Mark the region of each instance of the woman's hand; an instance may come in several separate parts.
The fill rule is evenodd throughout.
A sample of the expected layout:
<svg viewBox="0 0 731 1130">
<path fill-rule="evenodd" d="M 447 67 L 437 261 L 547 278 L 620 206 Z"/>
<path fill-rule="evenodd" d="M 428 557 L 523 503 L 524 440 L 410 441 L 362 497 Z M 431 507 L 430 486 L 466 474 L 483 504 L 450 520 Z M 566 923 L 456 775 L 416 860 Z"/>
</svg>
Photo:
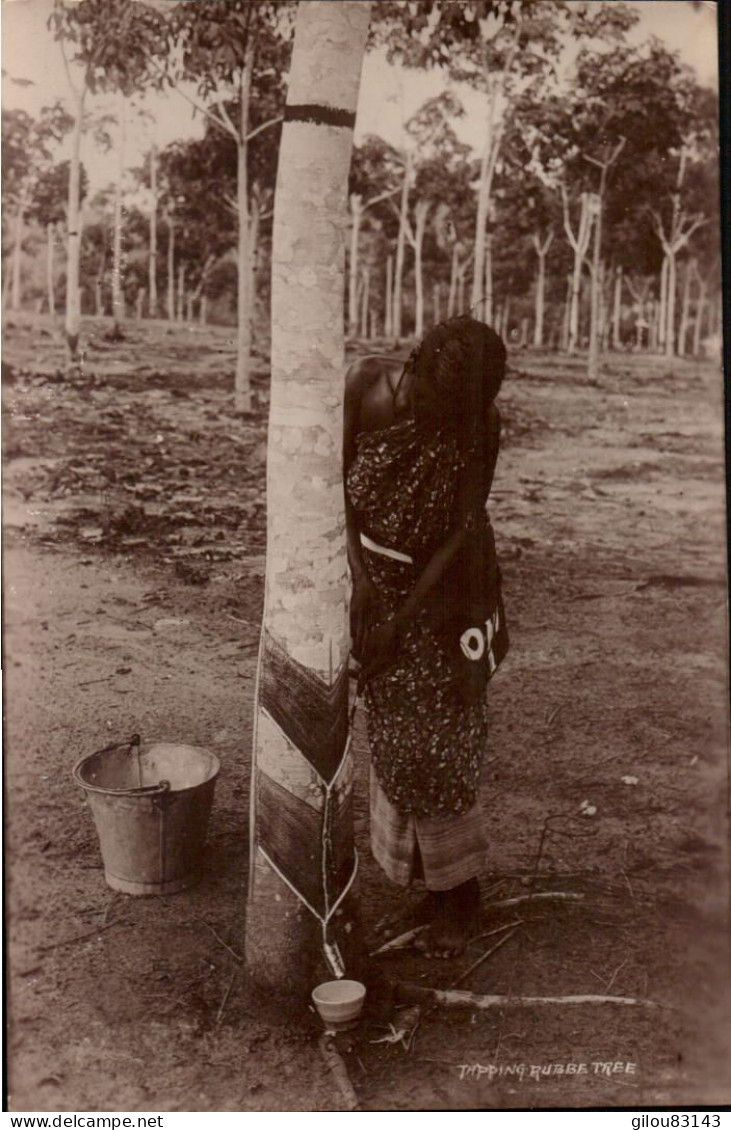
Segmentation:
<svg viewBox="0 0 731 1130">
<path fill-rule="evenodd" d="M 378 618 L 381 604 L 380 597 L 374 584 L 367 574 L 363 574 L 354 580 L 350 605 L 350 629 L 353 657 L 359 662 L 363 662 L 363 652 L 367 633 Z"/>
</svg>

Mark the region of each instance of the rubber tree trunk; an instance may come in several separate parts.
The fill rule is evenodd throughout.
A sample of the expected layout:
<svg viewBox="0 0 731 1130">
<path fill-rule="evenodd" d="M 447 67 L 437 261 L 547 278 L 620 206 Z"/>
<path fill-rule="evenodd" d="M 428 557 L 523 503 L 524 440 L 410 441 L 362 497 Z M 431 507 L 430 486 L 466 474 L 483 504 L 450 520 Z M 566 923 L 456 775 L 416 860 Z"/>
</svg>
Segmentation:
<svg viewBox="0 0 731 1130">
<path fill-rule="evenodd" d="M 65 332 L 67 348 L 71 364 L 77 364 L 79 357 L 80 313 L 79 269 L 81 240 L 80 193 L 80 164 L 81 140 L 83 131 L 86 90 L 85 85 L 75 99 L 74 122 L 71 141 L 72 146 L 69 169 L 67 215 L 66 311 L 65 316 Z"/>
<path fill-rule="evenodd" d="M 363 273 L 363 288 L 361 310 L 361 336 L 365 339 L 368 335 L 368 320 L 370 305 L 370 267 L 365 267 Z"/>
<path fill-rule="evenodd" d="M 148 287 L 149 295 L 148 313 L 150 318 L 156 318 L 158 313 L 157 276 L 157 148 L 153 144 L 150 154 L 150 181 L 151 201 L 150 224 L 149 273 L 149 283 Z"/>
<path fill-rule="evenodd" d="M 412 159 L 411 153 L 407 151 L 406 155 L 399 213 L 399 226 L 397 240 L 394 275 L 392 328 L 394 337 L 398 342 L 402 335 L 402 297 L 407 225 L 408 221 L 408 200 L 411 175 Z"/>
<path fill-rule="evenodd" d="M 250 412 L 252 403 L 250 379 L 251 335 L 252 317 L 250 288 L 251 278 L 251 262 L 247 161 L 248 147 L 246 139 L 248 131 L 250 93 L 253 64 L 253 50 L 249 49 L 241 77 L 240 95 L 239 138 L 237 144 L 237 198 L 238 254 L 237 321 L 237 357 L 234 398 L 236 412 Z"/>
<path fill-rule="evenodd" d="M 51 222 L 46 224 L 47 242 L 47 297 L 49 314 L 53 319 L 55 316 L 55 295 L 54 274 L 55 270 L 54 259 L 55 227 L 55 223 Z"/>
<path fill-rule="evenodd" d="M 686 260 L 684 274 L 680 324 L 678 335 L 677 349 L 679 355 L 683 356 L 688 352 L 687 347 L 687 339 L 690 322 L 691 286 L 692 264 Z"/>
<path fill-rule="evenodd" d="M 433 321 L 434 325 L 438 324 L 441 319 L 441 285 L 438 281 L 433 284 Z"/>
<path fill-rule="evenodd" d="M 564 313 L 561 342 L 561 347 L 564 352 L 568 351 L 570 336 L 570 316 L 571 310 L 573 281 L 571 272 L 567 277 L 567 292 Z"/>
<path fill-rule="evenodd" d="M 14 223 L 12 262 L 12 277 L 10 309 L 15 312 L 20 309 L 22 301 L 22 279 L 21 275 L 22 257 L 22 247 L 24 227 L 24 218 L 25 200 L 21 199 L 15 216 Z"/>
<path fill-rule="evenodd" d="M 359 236 L 362 217 L 362 197 L 357 194 L 350 194 L 351 229 L 349 265 L 348 314 L 348 336 L 356 337 L 358 324 L 358 304 L 357 300 L 358 280 Z"/>
<path fill-rule="evenodd" d="M 533 345 L 539 348 L 543 346 L 544 330 L 545 298 L 546 260 L 554 235 L 553 231 L 549 231 L 543 244 L 538 233 L 534 233 L 533 242 L 538 258 L 538 271 L 536 287 L 534 333 Z"/>
<path fill-rule="evenodd" d="M 595 379 L 598 372 L 601 330 L 603 274 L 603 266 L 601 257 L 603 207 L 603 192 L 597 199 L 594 228 L 593 263 L 590 306 L 591 311 L 588 359 L 588 375 L 590 379 Z"/>
<path fill-rule="evenodd" d="M 177 294 L 177 320 L 183 323 L 185 316 L 185 293 L 186 263 L 180 263 L 178 269 Z"/>
<path fill-rule="evenodd" d="M 393 338 L 393 279 L 394 263 L 393 256 L 389 255 L 387 258 L 386 269 L 386 283 L 384 321 L 384 334 L 387 339 Z"/>
<path fill-rule="evenodd" d="M 699 291 L 697 300 L 693 332 L 693 343 L 692 348 L 693 356 L 699 356 L 702 331 L 702 325 L 705 312 L 707 287 L 704 280 L 699 278 Z"/>
<path fill-rule="evenodd" d="M 168 236 L 167 257 L 167 318 L 171 321 L 175 321 L 175 223 L 174 218 L 169 211 L 167 217 Z"/>
<path fill-rule="evenodd" d="M 669 258 L 666 251 L 662 264 L 660 280 L 660 290 L 659 305 L 657 327 L 657 343 L 659 347 L 664 347 L 667 327 L 667 312 L 668 280 Z"/>
<path fill-rule="evenodd" d="M 673 358 L 676 352 L 675 333 L 675 316 L 677 281 L 677 261 L 674 253 L 670 252 L 667 257 L 668 268 L 667 275 L 666 327 L 665 331 L 664 350 L 666 358 Z"/>
<path fill-rule="evenodd" d="M 357 863 L 352 835 L 351 758 L 348 748 L 348 692 L 347 573 L 341 452 L 344 351 L 343 302 L 348 174 L 356 107 L 371 4 L 362 0 L 311 0 L 299 5 L 278 166 L 272 249 L 272 373 L 267 470 L 267 561 L 264 614 L 257 683 L 253 760 L 249 896 L 245 948 L 251 975 L 274 994 L 303 995 L 320 979 L 354 971 L 352 948 L 358 935 L 349 912 Z"/>
<path fill-rule="evenodd" d="M 621 306 L 622 278 L 623 276 L 622 267 L 618 266 L 615 271 L 614 280 L 613 312 L 612 319 L 612 349 L 618 351 L 621 347 Z"/>
<path fill-rule="evenodd" d="M 494 293 L 493 278 L 493 236 L 491 231 L 485 235 L 484 262 L 484 321 L 491 326 L 493 318 Z"/>
<path fill-rule="evenodd" d="M 452 251 L 450 275 L 450 280 L 447 305 L 447 314 L 448 318 L 454 316 L 457 297 L 457 281 L 459 269 L 459 247 L 456 243 Z"/>
<path fill-rule="evenodd" d="M 119 133 L 117 174 L 114 191 L 113 250 L 112 277 L 112 311 L 114 328 L 118 329 L 124 320 L 125 310 L 123 287 L 122 243 L 123 205 L 123 179 L 125 167 L 126 127 L 126 99 L 121 95 L 119 106 Z"/>
<path fill-rule="evenodd" d="M 415 213 L 415 234 L 414 242 L 415 264 L 415 335 L 419 340 L 424 335 L 424 294 L 422 250 L 427 218 L 429 210 L 429 204 L 425 201 L 419 201 L 416 206 Z"/>
</svg>

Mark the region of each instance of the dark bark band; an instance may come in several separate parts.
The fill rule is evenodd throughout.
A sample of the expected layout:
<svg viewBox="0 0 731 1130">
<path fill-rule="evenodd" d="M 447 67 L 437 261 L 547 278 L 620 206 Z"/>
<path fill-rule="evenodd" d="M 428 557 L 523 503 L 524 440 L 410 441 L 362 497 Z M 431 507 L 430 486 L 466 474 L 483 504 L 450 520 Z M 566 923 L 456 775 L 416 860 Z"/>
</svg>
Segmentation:
<svg viewBox="0 0 731 1130">
<path fill-rule="evenodd" d="M 355 123 L 356 115 L 352 112 L 319 104 L 300 104 L 298 105 L 286 105 L 284 113 L 284 121 L 297 121 L 320 125 L 328 125 L 342 127 L 353 128 Z"/>
</svg>

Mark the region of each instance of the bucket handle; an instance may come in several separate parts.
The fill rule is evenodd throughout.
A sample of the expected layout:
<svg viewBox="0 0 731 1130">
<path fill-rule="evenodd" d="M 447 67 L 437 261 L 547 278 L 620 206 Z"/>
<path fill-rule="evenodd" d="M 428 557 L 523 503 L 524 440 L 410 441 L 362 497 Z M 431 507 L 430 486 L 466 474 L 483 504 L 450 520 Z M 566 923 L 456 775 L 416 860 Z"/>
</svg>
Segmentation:
<svg viewBox="0 0 731 1130">
<path fill-rule="evenodd" d="M 170 791 L 171 786 L 169 781 L 161 780 L 158 784 L 128 789 L 111 789 L 107 787 L 94 785 L 84 779 L 80 773 L 81 767 L 92 757 L 126 747 L 129 753 L 136 747 L 138 751 L 142 741 L 140 734 L 135 733 L 128 739 L 110 744 L 79 759 L 72 770 L 74 779 L 84 790 L 116 796 L 158 796 Z"/>
</svg>

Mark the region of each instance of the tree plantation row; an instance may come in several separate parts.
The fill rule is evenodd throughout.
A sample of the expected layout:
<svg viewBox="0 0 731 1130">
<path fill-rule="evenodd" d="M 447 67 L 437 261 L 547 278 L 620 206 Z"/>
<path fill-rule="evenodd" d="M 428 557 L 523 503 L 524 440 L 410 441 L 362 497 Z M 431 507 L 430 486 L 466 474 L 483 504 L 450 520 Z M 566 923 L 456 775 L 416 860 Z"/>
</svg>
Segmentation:
<svg viewBox="0 0 731 1130">
<path fill-rule="evenodd" d="M 625 3 L 568 5 L 561 0 L 447 4 L 383 0 L 373 8 L 368 48 L 406 68 L 431 72 L 435 93 L 404 121 L 398 145 L 371 134 L 353 149 L 348 202 L 350 223 L 344 308 L 350 335 L 397 342 L 452 314 L 471 310 L 495 326 L 511 344 L 587 352 L 592 372 L 602 350 L 630 348 L 697 356 L 720 327 L 717 99 L 658 39 L 636 46 L 630 42 L 637 11 Z M 34 118 L 19 109 L 3 110 L 5 310 L 29 305 L 55 313 L 63 307 L 70 362 L 78 362 L 81 313 L 111 314 L 118 330 L 127 316 L 212 321 L 237 325 L 237 407 L 248 409 L 252 326 L 267 326 L 270 291 L 270 253 L 279 143 L 296 4 L 214 0 L 185 4 L 107 0 L 57 1 L 48 27 L 63 54 L 69 86 L 66 97 Z M 160 150 L 151 140 L 142 166 L 129 168 L 129 137 L 153 134 L 149 93 L 173 88 L 183 107 L 191 102 L 206 122 L 202 138 L 175 141 Z M 114 152 L 117 171 L 113 185 L 91 193 L 81 156 L 82 141 L 89 168 L 95 146 Z M 476 92 L 481 110 L 473 122 L 476 149 L 462 140 Z M 58 160 L 59 143 L 69 137 L 71 159 Z"/>
</svg>

